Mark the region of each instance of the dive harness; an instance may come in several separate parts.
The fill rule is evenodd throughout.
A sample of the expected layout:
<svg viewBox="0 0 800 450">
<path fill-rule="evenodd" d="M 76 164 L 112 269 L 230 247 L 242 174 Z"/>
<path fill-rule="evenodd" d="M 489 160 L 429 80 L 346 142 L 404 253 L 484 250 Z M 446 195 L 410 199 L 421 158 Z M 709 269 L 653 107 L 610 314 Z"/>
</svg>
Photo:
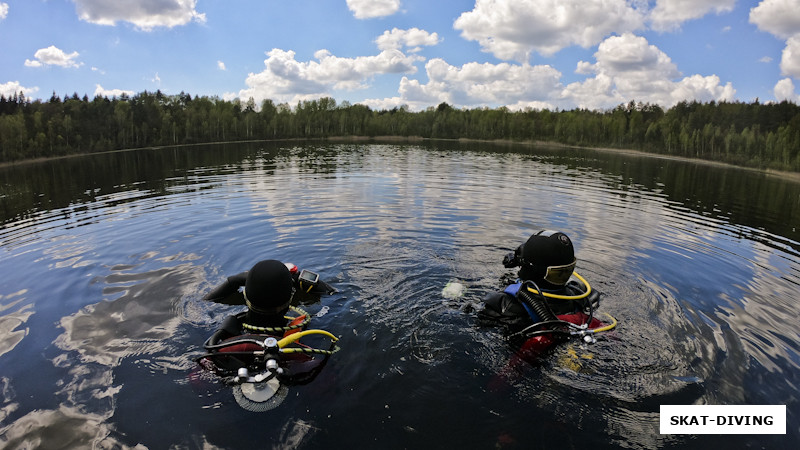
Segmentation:
<svg viewBox="0 0 800 450">
<path fill-rule="evenodd" d="M 295 331 L 280 339 L 271 335 L 251 334 L 229 338 L 217 343 L 212 342 L 216 334 L 208 338 L 204 344 L 207 353 L 196 358 L 197 362 L 207 358 L 213 363 L 214 358 L 222 356 L 248 356 L 253 358 L 252 362 L 237 369 L 235 377 L 232 370 L 216 367 L 215 371 L 220 375 L 229 377 L 226 381 L 230 384 L 238 384 L 248 382 L 262 382 L 284 374 L 284 370 L 280 366 L 281 355 L 294 353 L 317 354 L 329 356 L 341 349 L 337 344 L 338 338 L 329 332 L 324 330 L 316 329 L 297 331 L 310 322 L 310 315 L 300 308 L 291 305 L 290 309 L 297 313 L 297 317 L 286 317 L 287 320 L 304 317 L 302 322 L 282 327 L 258 327 L 243 323 L 241 327 L 249 331 L 264 333 L 283 333 Z M 330 338 L 332 344 L 328 350 L 301 345 L 292 347 L 287 347 L 303 337 L 317 334 Z M 256 349 L 238 350 L 225 350 L 232 347 L 247 344 L 258 347 Z M 251 376 L 250 371 L 257 371 L 256 375 Z"/>
<path fill-rule="evenodd" d="M 261 412 L 273 409 L 282 403 L 288 392 L 287 385 L 293 384 L 294 378 L 299 374 L 292 374 L 285 366 L 291 363 L 289 355 L 294 353 L 324 355 L 323 359 L 312 372 L 318 372 L 325 364 L 328 357 L 339 350 L 338 338 L 328 331 L 317 329 L 298 331 L 310 321 L 310 315 L 298 307 L 291 306 L 297 317 L 284 317 L 293 323 L 284 327 L 258 327 L 240 323 L 243 329 L 257 333 L 287 333 L 281 338 L 265 334 L 247 334 L 220 340 L 223 330 L 219 330 L 205 341 L 204 346 L 207 353 L 195 359 L 200 365 L 222 377 L 224 383 L 233 386 L 234 399 L 242 408 L 255 412 Z M 321 335 L 331 340 L 329 349 L 314 348 L 299 343 L 299 339 L 310 335 Z"/>
<path fill-rule="evenodd" d="M 509 340 L 520 336 L 527 339 L 542 335 L 555 334 L 581 337 L 585 343 L 596 343 L 595 334 L 612 330 L 617 326 L 617 320 L 608 313 L 603 313 L 610 321 L 609 325 L 593 328 L 588 328 L 593 319 L 595 303 L 599 304 L 599 299 L 589 299 L 592 289 L 589 283 L 576 272 L 572 273 L 580 282 L 584 288 L 582 293 L 575 295 L 563 295 L 546 292 L 539 288 L 535 282 L 528 280 L 523 282 L 516 296 L 521 302 L 532 318 L 538 316 L 541 320 L 509 336 Z M 580 325 L 564 320 L 559 319 L 548 304 L 547 298 L 556 300 L 575 301 L 587 299 L 583 309 L 587 317 Z"/>
</svg>

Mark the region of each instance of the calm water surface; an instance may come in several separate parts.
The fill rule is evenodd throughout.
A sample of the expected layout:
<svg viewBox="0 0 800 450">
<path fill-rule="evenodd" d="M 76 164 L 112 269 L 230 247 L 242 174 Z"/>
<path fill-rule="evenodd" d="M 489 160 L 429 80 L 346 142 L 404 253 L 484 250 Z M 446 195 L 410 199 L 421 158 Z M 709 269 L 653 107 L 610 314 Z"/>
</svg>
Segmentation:
<svg viewBox="0 0 800 450">
<path fill-rule="evenodd" d="M 465 144 L 395 145 L 308 145 L 290 143 L 190 147 L 97 155 L 0 168 L 0 447 L 13 448 L 539 448 L 795 448 L 800 442 L 800 348 L 797 329 L 800 270 L 800 185 L 753 172 L 684 162 L 574 150 Z M 193 357 L 201 353 L 203 342 L 236 307 L 204 303 L 200 298 L 224 278 L 271 257 L 317 271 L 340 291 L 304 307 L 316 316 L 311 324 L 340 336 L 342 348 L 312 383 L 291 388 L 287 399 L 274 411 L 253 414 L 237 406 L 229 388 L 198 372 Z M 594 345 L 564 344 L 538 365 L 526 365 L 499 379 L 513 352 L 499 330 L 478 326 L 475 311 L 484 295 L 499 288 L 503 256 L 540 228 L 564 230 L 576 244 L 578 271 L 605 295 L 601 307 L 621 322 Z M 787 436 L 660 436 L 659 404 L 787 404 Z M 448 301 L 440 291 L 452 279 L 469 286 L 465 297 Z"/>
</svg>

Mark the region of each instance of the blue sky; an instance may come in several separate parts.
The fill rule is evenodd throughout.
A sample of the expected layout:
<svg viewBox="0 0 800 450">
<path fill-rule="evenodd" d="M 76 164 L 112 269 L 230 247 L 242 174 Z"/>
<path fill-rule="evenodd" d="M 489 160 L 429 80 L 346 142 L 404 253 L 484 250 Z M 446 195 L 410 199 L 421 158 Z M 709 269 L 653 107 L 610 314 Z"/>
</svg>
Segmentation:
<svg viewBox="0 0 800 450">
<path fill-rule="evenodd" d="M 109 96 L 159 90 L 167 94 L 187 93 L 222 98 L 289 103 L 329 96 L 340 102 L 361 103 L 377 109 L 406 105 L 414 111 L 445 102 L 457 107 L 572 108 L 607 109 L 632 100 L 670 106 L 682 100 L 763 102 L 788 99 L 800 104 L 800 0 L 235 0 L 0 0 L 0 95 L 22 92 L 29 98 L 49 99 L 51 95 Z"/>
</svg>

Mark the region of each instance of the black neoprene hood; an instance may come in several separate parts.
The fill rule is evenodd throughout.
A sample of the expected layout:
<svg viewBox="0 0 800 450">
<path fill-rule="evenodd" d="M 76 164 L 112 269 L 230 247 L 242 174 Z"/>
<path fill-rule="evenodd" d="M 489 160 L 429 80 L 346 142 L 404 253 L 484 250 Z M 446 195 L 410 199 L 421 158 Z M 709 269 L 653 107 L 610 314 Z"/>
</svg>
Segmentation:
<svg viewBox="0 0 800 450">
<path fill-rule="evenodd" d="M 282 314 L 288 307 L 291 301 L 294 290 L 293 278 L 289 270 L 282 262 L 275 260 L 264 260 L 255 264 L 248 273 L 245 285 L 245 296 L 250 309 L 262 314 Z"/>
<path fill-rule="evenodd" d="M 574 247 L 570 239 L 566 234 L 556 231 L 543 230 L 531 236 L 522 247 L 520 254 L 521 258 L 520 278 L 527 280 L 543 280 L 547 271 L 547 267 L 554 266 L 561 266 L 571 264 L 575 261 Z"/>
</svg>

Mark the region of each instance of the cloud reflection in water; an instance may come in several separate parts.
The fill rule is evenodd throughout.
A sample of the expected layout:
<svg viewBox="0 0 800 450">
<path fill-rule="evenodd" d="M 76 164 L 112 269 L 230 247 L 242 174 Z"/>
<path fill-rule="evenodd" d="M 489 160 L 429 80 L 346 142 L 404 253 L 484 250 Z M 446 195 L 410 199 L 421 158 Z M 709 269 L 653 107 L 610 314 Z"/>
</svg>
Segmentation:
<svg viewBox="0 0 800 450">
<path fill-rule="evenodd" d="M 55 345 L 64 352 L 54 358 L 53 363 L 56 367 L 67 369 L 68 377 L 58 381 L 59 390 L 55 393 L 61 403 L 55 410 L 34 410 L 1 430 L 0 434 L 8 448 L 69 448 L 74 445 L 79 447 L 91 442 L 94 448 L 130 448 L 116 433 L 112 418 L 118 408 L 117 398 L 124 385 L 114 383 L 117 370 L 131 370 L 128 366 L 144 361 L 144 367 L 152 369 L 154 360 L 164 354 L 171 355 L 183 353 L 183 349 L 172 349 L 172 337 L 179 333 L 181 318 L 175 314 L 175 306 L 181 297 L 196 290 L 203 277 L 202 270 L 191 264 L 194 254 L 164 260 L 179 260 L 180 264 L 139 273 L 132 271 L 136 267 L 120 266 L 101 281 L 107 284 L 103 294 L 122 294 L 115 299 L 86 306 L 76 313 L 62 318 L 60 324 L 64 331 L 55 341 Z M 185 371 L 190 361 L 184 358 L 168 358 L 166 368 Z M 5 417 L 16 409 L 12 394 L 6 394 L 0 417 Z M 25 322 L 11 315 L 5 315 L 0 326 L 13 320 Z M 6 379 L 6 392 L 12 392 Z M 131 448 L 143 448 L 138 444 Z"/>
</svg>

